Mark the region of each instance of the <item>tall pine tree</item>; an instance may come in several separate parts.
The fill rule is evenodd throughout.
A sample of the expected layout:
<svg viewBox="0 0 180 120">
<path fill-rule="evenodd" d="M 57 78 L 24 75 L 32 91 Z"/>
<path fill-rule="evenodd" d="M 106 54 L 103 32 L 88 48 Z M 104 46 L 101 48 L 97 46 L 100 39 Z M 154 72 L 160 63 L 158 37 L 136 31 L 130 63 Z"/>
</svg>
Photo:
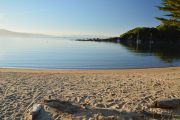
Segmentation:
<svg viewBox="0 0 180 120">
<path fill-rule="evenodd" d="M 166 18 L 161 18 L 157 17 L 157 19 L 161 21 L 163 25 L 168 26 L 174 26 L 180 28 L 180 0 L 162 0 L 163 4 L 163 6 L 158 6 L 159 9 L 165 11 L 169 13 L 169 14 L 164 15 L 166 16 Z"/>
</svg>

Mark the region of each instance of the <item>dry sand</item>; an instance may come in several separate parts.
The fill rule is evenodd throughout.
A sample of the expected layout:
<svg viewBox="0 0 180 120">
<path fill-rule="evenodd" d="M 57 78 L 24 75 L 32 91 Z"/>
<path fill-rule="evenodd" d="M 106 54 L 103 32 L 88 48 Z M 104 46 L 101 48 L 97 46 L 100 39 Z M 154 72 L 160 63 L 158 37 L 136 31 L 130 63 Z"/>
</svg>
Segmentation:
<svg viewBox="0 0 180 120">
<path fill-rule="evenodd" d="M 135 119 L 140 116 L 139 120 L 148 117 L 143 115 L 143 111 L 150 111 L 150 112 L 166 114 L 171 112 L 175 115 L 180 115 L 180 110 L 173 111 L 169 110 L 156 109 L 148 108 L 148 105 L 152 104 L 155 101 L 160 99 L 175 98 L 180 98 L 180 67 L 173 67 L 171 68 L 161 68 L 139 69 L 117 70 L 41 70 L 19 69 L 0 69 L 0 120 L 23 119 L 28 110 L 36 103 L 43 103 L 44 99 L 56 99 L 60 100 L 67 101 L 80 107 L 80 109 L 73 113 L 59 112 L 49 112 L 46 117 L 51 117 L 51 119 L 63 120 L 64 119 L 110 119 L 128 119 L 131 117 Z"/>
</svg>

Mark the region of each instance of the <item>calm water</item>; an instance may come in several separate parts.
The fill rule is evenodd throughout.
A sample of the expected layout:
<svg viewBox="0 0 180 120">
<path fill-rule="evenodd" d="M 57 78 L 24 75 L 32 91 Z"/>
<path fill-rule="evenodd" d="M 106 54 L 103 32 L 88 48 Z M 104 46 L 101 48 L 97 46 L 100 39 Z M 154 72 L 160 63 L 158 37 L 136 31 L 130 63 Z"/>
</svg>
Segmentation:
<svg viewBox="0 0 180 120">
<path fill-rule="evenodd" d="M 180 53 L 179 49 L 175 51 L 179 53 L 174 57 L 174 54 L 168 53 L 167 55 L 157 51 L 158 52 L 151 52 L 151 45 L 149 49 L 145 50 L 141 48 L 127 46 L 119 44 L 112 43 L 94 42 L 88 42 L 76 41 L 60 38 L 0 38 L 0 67 L 7 67 L 30 68 L 38 68 L 61 69 L 99 69 L 134 68 L 155 67 L 176 66 L 180 66 Z"/>
</svg>

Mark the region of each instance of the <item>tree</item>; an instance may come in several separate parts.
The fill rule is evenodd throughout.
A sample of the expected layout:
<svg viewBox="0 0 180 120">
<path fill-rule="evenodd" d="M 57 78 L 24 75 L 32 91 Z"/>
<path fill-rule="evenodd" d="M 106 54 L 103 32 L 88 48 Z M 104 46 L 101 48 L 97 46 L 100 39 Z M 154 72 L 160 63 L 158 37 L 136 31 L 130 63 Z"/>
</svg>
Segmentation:
<svg viewBox="0 0 180 120">
<path fill-rule="evenodd" d="M 163 4 L 163 6 L 158 6 L 158 7 L 160 10 L 168 12 L 169 14 L 164 15 L 167 17 L 165 18 L 161 18 L 157 17 L 157 19 L 161 21 L 163 24 L 163 25 L 168 26 L 174 26 L 178 28 L 180 28 L 180 0 L 162 0 Z"/>
</svg>

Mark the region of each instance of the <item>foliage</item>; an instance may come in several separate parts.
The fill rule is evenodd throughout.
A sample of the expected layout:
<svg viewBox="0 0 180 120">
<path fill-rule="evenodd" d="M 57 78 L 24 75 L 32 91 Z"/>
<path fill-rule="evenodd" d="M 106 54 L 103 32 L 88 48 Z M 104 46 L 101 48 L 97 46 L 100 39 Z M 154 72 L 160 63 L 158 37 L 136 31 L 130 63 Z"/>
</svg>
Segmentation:
<svg viewBox="0 0 180 120">
<path fill-rule="evenodd" d="M 177 26 L 180 30 L 180 0 L 162 0 L 163 4 L 163 6 L 158 6 L 158 7 L 160 10 L 168 12 L 169 14 L 164 15 L 166 16 L 166 18 L 161 18 L 157 17 L 157 19 L 161 21 L 163 25 L 170 26 Z"/>
<path fill-rule="evenodd" d="M 140 27 L 133 29 L 119 36 L 123 40 L 127 40 L 133 42 L 133 41 L 136 42 L 137 38 L 138 35 L 139 37 L 139 39 L 143 41 L 141 42 L 150 42 L 148 41 L 153 40 L 157 42 L 175 42 L 180 41 L 179 34 L 179 30 L 178 32 L 177 27 L 173 26 L 168 26 L 162 25 L 158 26 L 156 28 L 152 28 Z"/>
<path fill-rule="evenodd" d="M 143 40 L 143 42 L 145 42 L 149 40 L 161 41 L 166 42 L 180 42 L 180 0 L 162 0 L 162 6 L 158 6 L 158 7 L 160 10 L 168 12 L 170 14 L 165 14 L 166 18 L 156 18 L 162 22 L 163 23 L 155 28 L 144 28 L 146 27 L 141 28 L 139 27 L 131 30 L 126 33 L 122 34 L 120 37 L 121 39 L 126 40 L 130 40 L 136 42 L 134 41 L 138 38 L 136 37 L 139 36 L 139 39 Z"/>
<path fill-rule="evenodd" d="M 170 41 L 175 42 L 179 41 L 180 43 L 180 31 L 179 31 L 177 26 L 172 26 L 166 25 L 168 26 L 164 25 L 160 25 L 156 27 L 158 31 L 159 37 L 159 39 Z"/>
<path fill-rule="evenodd" d="M 157 30 L 154 28 L 139 27 L 136 28 L 131 30 L 125 33 L 120 36 L 121 39 L 130 40 L 136 40 L 138 35 L 139 35 L 139 39 L 141 39 L 146 40 L 146 41 L 150 39 L 152 34 L 156 32 Z"/>
</svg>

